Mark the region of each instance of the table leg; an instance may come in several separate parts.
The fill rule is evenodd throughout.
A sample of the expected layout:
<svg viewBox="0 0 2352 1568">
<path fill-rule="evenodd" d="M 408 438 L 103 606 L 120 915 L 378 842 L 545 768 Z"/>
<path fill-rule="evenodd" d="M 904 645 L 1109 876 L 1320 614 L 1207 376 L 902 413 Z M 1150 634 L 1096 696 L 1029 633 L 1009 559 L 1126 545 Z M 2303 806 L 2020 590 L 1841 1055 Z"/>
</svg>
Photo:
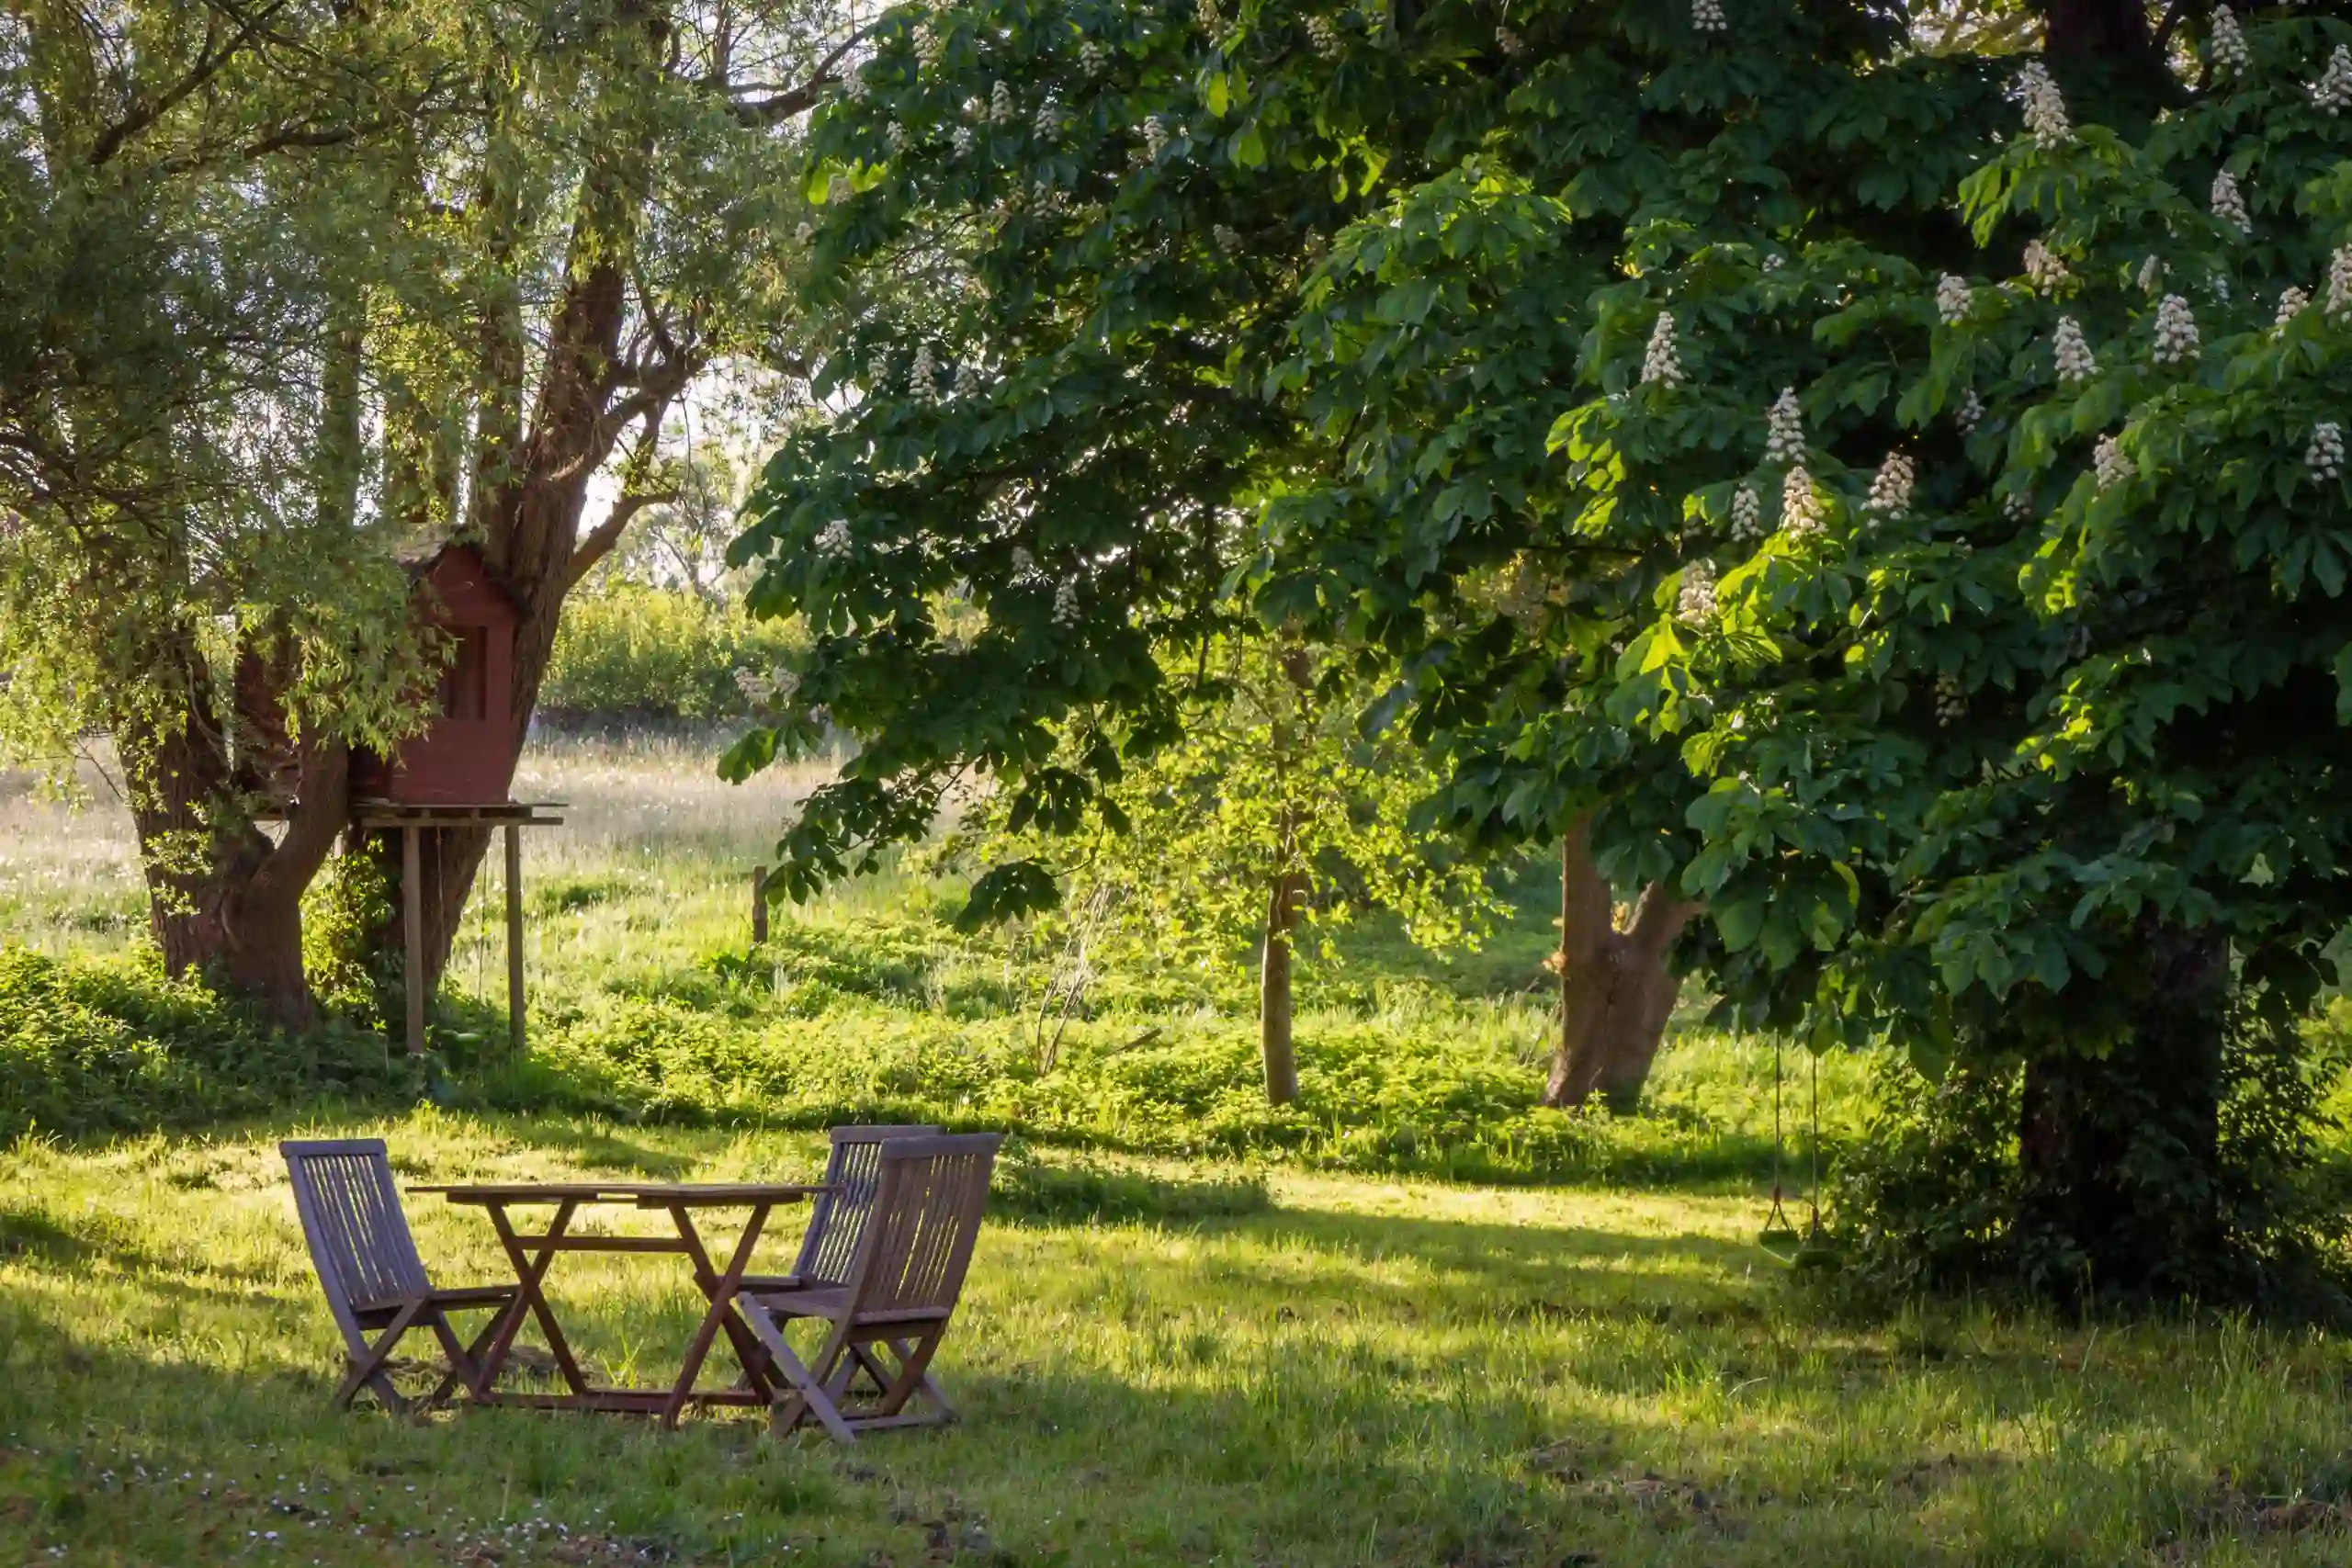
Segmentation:
<svg viewBox="0 0 2352 1568">
<path fill-rule="evenodd" d="M 725 1328 L 753 1393 L 770 1398 L 769 1382 L 763 1371 L 767 1354 L 732 1304 L 771 1209 L 770 1204 L 752 1205 L 724 1275 L 715 1271 L 687 1208 L 682 1204 L 668 1207 L 695 1269 L 696 1282 L 712 1303 L 689 1347 L 682 1371 L 661 1416 L 664 1427 L 674 1429 L 692 1393 L 694 1383 L 720 1328 Z"/>
<path fill-rule="evenodd" d="M 556 1253 L 555 1244 L 561 1238 L 579 1203 L 569 1198 L 560 1203 L 545 1235 L 545 1245 L 535 1260 L 528 1255 L 508 1219 L 505 1204 L 486 1205 L 494 1228 L 517 1275 L 518 1291 L 515 1303 L 506 1314 L 482 1363 L 481 1382 L 486 1391 L 495 1382 L 526 1312 L 535 1317 L 548 1343 L 550 1351 L 573 1394 L 584 1396 L 589 1390 L 540 1286 Z"/>
</svg>

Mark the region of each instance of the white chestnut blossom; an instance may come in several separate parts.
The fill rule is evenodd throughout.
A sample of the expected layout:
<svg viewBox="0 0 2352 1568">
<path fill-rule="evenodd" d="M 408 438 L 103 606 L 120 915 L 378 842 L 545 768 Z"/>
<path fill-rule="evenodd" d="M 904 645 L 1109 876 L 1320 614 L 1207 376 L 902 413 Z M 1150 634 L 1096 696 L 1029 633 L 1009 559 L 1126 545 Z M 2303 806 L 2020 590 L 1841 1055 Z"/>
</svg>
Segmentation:
<svg viewBox="0 0 2352 1568">
<path fill-rule="evenodd" d="M 1684 375 L 1679 365 L 1674 320 L 1670 312 L 1661 310 L 1657 316 L 1647 346 L 1640 378 L 1641 385 L 1661 384 L 1670 387 L 1681 385 Z"/>
<path fill-rule="evenodd" d="M 1736 541 L 1745 542 L 1760 536 L 1763 533 L 1760 513 L 1760 498 L 1752 484 L 1743 482 L 1736 488 L 1732 502 L 1729 523 L 1730 536 Z"/>
<path fill-rule="evenodd" d="M 1159 116 L 1151 116 L 1143 120 L 1140 130 L 1144 139 L 1148 158 L 1157 162 L 1168 141 L 1167 129 Z"/>
<path fill-rule="evenodd" d="M 2308 93 L 2312 103 L 2328 117 L 2335 118 L 2352 107 L 2352 49 L 2339 44 L 2334 51 L 2320 79 L 2308 86 Z"/>
<path fill-rule="evenodd" d="M 934 22 L 927 20 L 918 28 L 916 37 L 916 51 L 920 62 L 926 66 L 936 66 L 944 60 L 949 35 Z"/>
<path fill-rule="evenodd" d="M 2154 358 L 2158 365 L 2177 365 L 2199 357 L 2199 333 L 2188 300 L 2177 294 L 2166 294 L 2159 303 L 2154 321 Z"/>
<path fill-rule="evenodd" d="M 905 152 L 910 141 L 909 134 L 903 123 L 893 121 L 886 129 L 886 138 L 894 154 Z"/>
<path fill-rule="evenodd" d="M 845 173 L 835 173 L 828 179 L 826 200 L 828 205 L 838 205 L 849 201 L 854 194 L 852 179 Z"/>
<path fill-rule="evenodd" d="M 1980 396 L 1973 388 L 1966 389 L 1953 417 L 1964 434 L 1973 434 L 1981 422 L 1985 410 Z"/>
<path fill-rule="evenodd" d="M 1213 227 L 1212 235 L 1216 246 L 1228 256 L 1238 256 L 1243 247 L 1242 238 L 1236 230 L 1223 224 L 1217 224 Z"/>
<path fill-rule="evenodd" d="M 1057 585 L 1051 616 L 1057 626 L 1066 628 L 1075 626 L 1080 617 L 1080 610 L 1078 584 L 1074 578 L 1065 580 Z"/>
<path fill-rule="evenodd" d="M 1805 447 L 1803 412 L 1793 388 L 1786 388 L 1768 411 L 1768 431 L 1765 457 L 1768 462 L 1797 462 L 1803 457 Z"/>
<path fill-rule="evenodd" d="M 1934 714 L 1939 727 L 1948 727 L 1967 716 L 1967 699 L 1964 688 L 1956 677 L 1947 673 L 1937 676 L 1933 685 Z"/>
<path fill-rule="evenodd" d="M 2231 282 L 2226 274 L 2217 271 L 2209 275 L 2207 281 L 2209 290 L 2218 302 L 2227 306 L 2231 301 L 2233 293 Z"/>
<path fill-rule="evenodd" d="M 2143 260 L 2138 274 L 2138 285 L 2143 292 L 2154 293 L 2161 285 L 2165 274 L 2165 265 L 2159 256 L 2151 254 Z"/>
<path fill-rule="evenodd" d="M 936 365 L 931 346 L 926 343 L 918 346 L 909 369 L 910 392 L 920 400 L 935 403 L 937 400 Z"/>
<path fill-rule="evenodd" d="M 1935 301 L 1940 321 L 1947 326 L 1958 325 L 1965 320 L 1969 312 L 1971 301 L 1971 289 L 1966 280 L 1955 275 L 1946 273 L 1939 277 L 1935 293 Z"/>
<path fill-rule="evenodd" d="M 862 70 L 854 70 L 846 73 L 842 83 L 842 91 L 845 97 L 852 102 L 863 102 L 869 96 L 870 85 Z"/>
<path fill-rule="evenodd" d="M 1058 106 L 1049 101 L 1040 106 L 1033 120 L 1033 130 L 1038 138 L 1051 138 L 1058 132 L 1061 123 Z"/>
<path fill-rule="evenodd" d="M 1087 39 L 1081 45 L 1080 51 L 1081 69 L 1090 77 L 1102 75 L 1107 65 L 1107 55 L 1099 42 L 1092 39 Z"/>
<path fill-rule="evenodd" d="M 2058 322 L 2052 340 L 2053 360 L 2057 375 L 2062 383 L 2072 384 L 2087 380 L 2098 371 L 2096 359 L 2078 322 L 2071 316 L 2064 316 Z"/>
<path fill-rule="evenodd" d="M 1196 17 L 1200 26 L 1207 33 L 1214 35 L 1221 33 L 1224 26 L 1224 20 L 1215 0 L 1196 0 Z"/>
<path fill-rule="evenodd" d="M 2250 62 L 2250 53 L 2241 28 L 2234 14 L 2226 3 L 2217 3 L 2212 7 L 2208 55 L 2217 75 L 2243 72 Z"/>
<path fill-rule="evenodd" d="M 2284 327 L 2310 305 L 2310 297 L 2307 292 L 2297 287 L 2290 286 L 2281 292 L 2274 322 L 2274 326 Z"/>
<path fill-rule="evenodd" d="M 1010 86 L 1001 79 L 992 85 L 989 95 L 988 117 L 992 122 L 1008 123 L 1015 118 L 1016 110 Z"/>
<path fill-rule="evenodd" d="M 2069 278 L 2070 273 L 2063 259 L 2037 238 L 2029 241 L 2023 250 L 2021 259 L 2030 286 L 2038 291 L 2049 293 Z"/>
<path fill-rule="evenodd" d="M 2340 423 L 2331 421 L 2316 423 L 2304 459 L 2315 478 L 2325 479 L 2337 478 L 2341 475 L 2346 455 L 2344 435 Z"/>
<path fill-rule="evenodd" d="M 2014 522 L 2022 523 L 2030 521 L 2033 515 L 2033 504 L 2030 493 L 2020 491 L 2011 492 L 2004 498 L 2002 508 L 2005 516 Z"/>
<path fill-rule="evenodd" d="M 1819 534 L 1824 526 L 1823 508 L 1807 470 L 1801 464 L 1791 468 L 1783 482 L 1781 529 L 1793 537 L 1805 537 Z"/>
<path fill-rule="evenodd" d="M 1716 579 L 1713 569 L 1708 561 L 1702 559 L 1690 562 L 1683 570 L 1679 592 L 1677 610 L 1679 618 L 1691 621 L 1702 621 L 1713 619 L 1717 610 Z"/>
<path fill-rule="evenodd" d="M 1691 21 L 1694 30 L 1703 33 L 1721 33 L 1727 30 L 1727 17 L 1719 0 L 1691 0 Z"/>
<path fill-rule="evenodd" d="M 1498 26 L 1495 35 L 1497 46 L 1506 57 L 1516 59 L 1525 55 L 1527 46 L 1523 38 L 1507 26 Z"/>
<path fill-rule="evenodd" d="M 2224 168 L 2216 175 L 2211 191 L 2211 208 L 2216 220 L 2245 233 L 2251 232 L 2252 221 L 2243 194 L 2234 176 Z"/>
<path fill-rule="evenodd" d="M 1308 17 L 1306 27 L 1311 48 L 1317 56 L 1328 60 L 1337 58 L 1341 51 L 1341 40 L 1338 26 L 1328 17 L 1318 16 Z"/>
<path fill-rule="evenodd" d="M 818 553 L 828 558 L 840 558 L 849 555 L 853 547 L 852 535 L 845 519 L 836 518 L 828 523 L 816 537 L 814 545 Z"/>
<path fill-rule="evenodd" d="M 2094 448 L 2094 466 L 2098 489 L 2103 490 L 2128 478 L 2131 472 L 2131 466 L 2117 438 L 2111 435 L 2102 435 Z"/>
<path fill-rule="evenodd" d="M 959 399 L 969 398 L 981 390 L 981 378 L 978 371 L 971 363 L 967 362 L 958 366 L 954 378 L 954 393 Z"/>
<path fill-rule="evenodd" d="M 2332 254 L 2327 281 L 2325 312 L 2332 321 L 2352 311 L 2352 245 L 2338 246 Z"/>
<path fill-rule="evenodd" d="M 1769 253 L 1764 257 L 1761 264 L 1762 270 L 1769 272 L 1778 271 L 1785 265 L 1786 257 L 1778 253 Z"/>
<path fill-rule="evenodd" d="M 1891 451 L 1873 478 L 1865 502 L 1865 512 L 1890 521 L 1901 520 L 1907 513 L 1916 479 L 1916 469 L 1913 461 L 1902 451 Z"/>
<path fill-rule="evenodd" d="M 972 152 L 977 141 L 977 134 L 973 127 L 968 124 L 959 123 L 955 128 L 950 137 L 956 154 L 963 155 Z"/>
<path fill-rule="evenodd" d="M 2019 72 L 2015 84 L 2021 98 L 2025 128 L 2039 144 L 2046 148 L 2064 144 L 2072 140 L 2071 126 L 2063 95 L 2044 65 L 2039 61 L 2029 62 Z"/>
</svg>

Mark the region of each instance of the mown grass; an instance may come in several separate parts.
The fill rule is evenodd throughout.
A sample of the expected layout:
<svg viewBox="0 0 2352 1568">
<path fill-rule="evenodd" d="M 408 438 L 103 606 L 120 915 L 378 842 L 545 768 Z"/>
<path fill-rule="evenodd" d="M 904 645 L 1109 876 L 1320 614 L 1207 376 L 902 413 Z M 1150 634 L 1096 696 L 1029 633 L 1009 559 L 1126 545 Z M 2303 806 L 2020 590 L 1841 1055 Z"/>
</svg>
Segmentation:
<svg viewBox="0 0 2352 1568">
<path fill-rule="evenodd" d="M 1374 925 L 1304 976 L 1305 1106 L 1274 1112 L 1258 1096 L 1244 971 L 1114 953 L 1049 1067 L 1036 1018 L 1052 945 L 957 939 L 939 918 L 956 890 L 898 873 L 779 916 L 765 948 L 748 945 L 748 876 L 799 779 L 729 791 L 695 743 L 582 739 L 542 748 L 519 793 L 571 801 L 569 824 L 531 840 L 533 1055 L 517 1064 L 498 1044 L 499 950 L 487 920 L 461 942 L 432 1059 L 402 1064 L 373 1038 L 275 1042 L 218 998 L 159 982 L 130 950 L 135 922 L 98 919 L 137 886 L 117 823 L 13 798 L 0 812 L 0 919 L 18 946 L 1 987 L 0 1563 L 1101 1563 L 1313 1565 L 2315 1563 L 2352 1561 L 2352 1429 L 2341 1340 L 2219 1321 L 2075 1325 L 1968 1302 L 1864 1316 L 1778 1269 L 1753 1244 L 1772 1148 L 1772 1046 L 1679 1023 L 1641 1118 L 1571 1120 L 1534 1107 L 1549 1019 L 1539 990 L 1544 889 L 1482 953 L 1436 961 Z M 942 1371 L 967 1419 L 945 1433 L 776 1444 L 743 1417 L 697 1419 L 675 1435 L 625 1422 L 484 1410 L 412 1423 L 328 1409 L 336 1351 L 271 1144 L 291 1132 L 385 1135 L 404 1181 L 496 1174 L 715 1179 L 813 1171 L 826 1122 L 888 1115 L 1013 1129 L 988 1235 Z M 674 1260 L 569 1257 L 553 1292 L 583 1350 L 616 1378 L 658 1377 L 699 1314 Z M 501 1257 L 480 1216 L 420 1196 L 411 1205 L 424 1255 L 450 1283 L 502 1278 Z M 1823 1140 L 1832 1158 L 1869 1110 L 1864 1063 L 1822 1063 Z M 1790 1062 L 1787 1119 L 1804 1126 L 1807 1082 Z"/>
<path fill-rule="evenodd" d="M 271 1146 L 286 1124 L 214 1139 L 140 1139 L 98 1151 L 18 1146 L 0 1179 L 0 1549 L 8 1562 L 417 1563 L 576 1562 L 1531 1564 L 2336 1563 L 2347 1469 L 2342 1345 L 2230 1325 L 2078 1327 L 1952 1305 L 1866 1326 L 1843 1324 L 1758 1258 L 1740 1197 L 1492 1190 L 1275 1172 L 1272 1209 L 1222 1217 L 1093 1223 L 1028 1219 L 990 1227 L 942 1375 L 966 1415 L 949 1432 L 876 1438 L 849 1451 L 807 1437 L 778 1445 L 743 1417 L 696 1419 L 676 1435 L 622 1421 L 482 1410 L 413 1423 L 326 1408 L 334 1348 Z M 386 1135 L 404 1179 L 587 1173 L 706 1179 L 811 1169 L 812 1136 L 423 1112 L 299 1129 Z M 698 1301 L 668 1259 L 566 1258 L 553 1294 L 582 1349 L 615 1377 L 656 1377 L 692 1327 Z M 497 1278 L 498 1254 L 478 1214 L 413 1199 L 421 1247 L 447 1280 Z M 1160 1165 L 1134 1173 L 1166 1195 L 1220 1170 Z"/>
</svg>

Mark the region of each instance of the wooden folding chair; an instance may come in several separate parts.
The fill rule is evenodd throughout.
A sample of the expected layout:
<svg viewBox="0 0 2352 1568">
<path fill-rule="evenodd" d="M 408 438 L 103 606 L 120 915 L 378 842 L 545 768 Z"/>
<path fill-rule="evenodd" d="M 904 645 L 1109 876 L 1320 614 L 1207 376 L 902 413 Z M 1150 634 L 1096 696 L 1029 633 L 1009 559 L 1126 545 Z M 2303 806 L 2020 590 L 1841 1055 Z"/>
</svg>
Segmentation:
<svg viewBox="0 0 2352 1568">
<path fill-rule="evenodd" d="M 280 1144 L 314 1268 L 347 1348 L 347 1371 L 335 1393 L 336 1405 L 347 1408 L 365 1387 L 394 1413 L 405 1413 L 415 1404 L 395 1389 L 387 1368 L 395 1347 L 410 1329 L 424 1325 L 436 1337 L 449 1362 L 449 1371 L 423 1404 L 437 1404 L 460 1382 L 476 1397 L 487 1392 L 480 1384 L 480 1358 L 503 1315 L 502 1309 L 469 1345 L 461 1345 L 447 1314 L 452 1309 L 510 1307 L 518 1293 L 514 1285 L 439 1290 L 431 1284 L 411 1236 L 382 1140 L 286 1141 Z"/>
<path fill-rule="evenodd" d="M 943 1128 L 928 1124 L 844 1125 L 830 1129 L 831 1153 L 820 1182 L 831 1190 L 816 1198 L 797 1258 L 789 1274 L 746 1279 L 745 1289 L 780 1291 L 844 1283 L 873 1209 L 879 1179 L 881 1147 L 894 1139 L 941 1136 Z"/>
<path fill-rule="evenodd" d="M 958 1302 L 985 1207 L 1000 1134 L 895 1136 L 878 1144 L 877 1179 L 872 1207 L 842 1281 L 777 1290 L 753 1288 L 739 1300 L 744 1317 L 775 1363 L 771 1427 L 780 1437 L 811 1416 L 837 1440 L 851 1442 L 861 1430 L 944 1423 L 955 1414 L 926 1373 Z M 785 1337 L 784 1325 L 802 1318 L 829 1325 L 822 1345 L 811 1362 L 802 1362 Z M 852 1401 L 852 1381 L 862 1371 L 871 1375 L 879 1392 Z M 925 1409 L 910 1414 L 908 1402 L 921 1393 Z"/>
</svg>

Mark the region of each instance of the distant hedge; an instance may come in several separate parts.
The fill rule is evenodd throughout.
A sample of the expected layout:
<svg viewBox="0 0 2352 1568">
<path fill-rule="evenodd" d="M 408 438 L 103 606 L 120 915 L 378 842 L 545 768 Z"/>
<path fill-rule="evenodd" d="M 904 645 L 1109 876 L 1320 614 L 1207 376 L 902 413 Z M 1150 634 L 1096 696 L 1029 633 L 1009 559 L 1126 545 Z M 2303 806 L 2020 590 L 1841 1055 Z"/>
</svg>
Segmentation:
<svg viewBox="0 0 2352 1568">
<path fill-rule="evenodd" d="M 539 711 L 553 718 L 724 719 L 745 716 L 752 709 L 738 680 L 739 673 L 773 674 L 786 656 L 805 641 L 797 623 L 753 622 L 738 605 L 717 606 L 686 591 L 616 581 L 582 592 L 568 602 L 539 699 Z"/>
</svg>

